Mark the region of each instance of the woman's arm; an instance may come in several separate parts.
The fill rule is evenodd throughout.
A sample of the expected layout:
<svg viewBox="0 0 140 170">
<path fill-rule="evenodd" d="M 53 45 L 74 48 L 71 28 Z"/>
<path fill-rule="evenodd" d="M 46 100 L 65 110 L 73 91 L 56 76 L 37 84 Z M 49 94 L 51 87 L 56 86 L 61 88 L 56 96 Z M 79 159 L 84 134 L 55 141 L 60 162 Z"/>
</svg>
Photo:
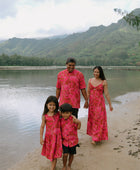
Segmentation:
<svg viewBox="0 0 140 170">
<path fill-rule="evenodd" d="M 109 93 L 108 89 L 108 85 L 106 80 L 104 80 L 104 93 L 106 98 L 109 105 L 110 111 L 114 110 L 113 109 L 111 102 Z"/>
<path fill-rule="evenodd" d="M 42 118 L 42 122 L 40 128 L 40 144 L 43 145 L 44 144 L 43 135 L 45 124 L 45 116 L 43 114 Z"/>
</svg>

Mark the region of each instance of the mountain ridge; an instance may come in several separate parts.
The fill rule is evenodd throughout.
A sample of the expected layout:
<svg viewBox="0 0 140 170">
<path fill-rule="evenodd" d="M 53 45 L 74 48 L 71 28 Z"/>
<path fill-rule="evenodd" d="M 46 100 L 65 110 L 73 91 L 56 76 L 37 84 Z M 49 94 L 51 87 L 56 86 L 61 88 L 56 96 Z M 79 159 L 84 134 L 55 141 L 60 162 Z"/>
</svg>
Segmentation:
<svg viewBox="0 0 140 170">
<path fill-rule="evenodd" d="M 92 59 L 97 60 L 115 61 L 116 59 L 119 63 L 119 60 L 125 60 L 130 63 L 134 61 L 131 59 L 134 59 L 136 63 L 140 61 L 140 48 L 139 44 L 140 40 L 140 32 L 135 29 L 135 28 L 131 27 L 123 18 L 116 23 L 113 23 L 108 26 L 101 25 L 94 27 L 90 27 L 87 31 L 83 32 L 75 33 L 68 35 L 54 38 L 35 39 L 31 38 L 32 39 L 24 38 L 25 39 L 17 38 L 13 38 L 6 41 L 0 43 L 0 55 L 4 54 L 11 55 L 17 54 L 18 55 L 30 57 L 44 57 L 57 59 L 58 57 L 60 60 L 69 57 L 74 57 L 80 60 L 84 58 L 89 59 L 90 62 Z M 140 14 L 140 8 L 133 10 Z"/>
</svg>

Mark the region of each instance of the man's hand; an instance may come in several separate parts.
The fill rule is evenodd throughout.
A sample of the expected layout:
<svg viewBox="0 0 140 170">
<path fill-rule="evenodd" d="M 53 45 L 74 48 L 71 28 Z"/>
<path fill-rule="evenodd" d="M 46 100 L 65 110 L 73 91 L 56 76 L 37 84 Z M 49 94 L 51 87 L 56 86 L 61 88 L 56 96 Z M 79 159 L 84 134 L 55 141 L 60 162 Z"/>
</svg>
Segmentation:
<svg viewBox="0 0 140 170">
<path fill-rule="evenodd" d="M 88 108 L 88 101 L 85 101 L 84 108 Z"/>
</svg>

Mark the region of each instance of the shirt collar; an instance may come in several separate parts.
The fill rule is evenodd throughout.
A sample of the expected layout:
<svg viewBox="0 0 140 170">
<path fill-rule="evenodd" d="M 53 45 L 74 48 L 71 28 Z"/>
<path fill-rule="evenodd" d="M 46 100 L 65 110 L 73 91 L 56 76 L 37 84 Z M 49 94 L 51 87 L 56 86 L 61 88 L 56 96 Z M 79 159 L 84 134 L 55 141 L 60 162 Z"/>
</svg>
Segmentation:
<svg viewBox="0 0 140 170">
<path fill-rule="evenodd" d="M 74 118 L 70 115 L 68 119 L 64 119 L 63 117 L 63 120 L 67 121 L 72 119 Z"/>
<path fill-rule="evenodd" d="M 75 68 L 73 71 L 74 72 L 69 72 L 66 68 L 66 72 L 69 74 L 71 74 L 75 72 Z"/>
</svg>

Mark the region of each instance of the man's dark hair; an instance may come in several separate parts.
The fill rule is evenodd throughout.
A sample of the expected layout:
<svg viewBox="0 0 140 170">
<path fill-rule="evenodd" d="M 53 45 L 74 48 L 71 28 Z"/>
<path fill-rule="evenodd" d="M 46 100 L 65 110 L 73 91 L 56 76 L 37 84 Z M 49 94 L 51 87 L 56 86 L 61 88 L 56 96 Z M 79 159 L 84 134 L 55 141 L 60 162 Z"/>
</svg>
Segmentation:
<svg viewBox="0 0 140 170">
<path fill-rule="evenodd" d="M 75 63 L 76 65 L 76 60 L 73 58 L 67 58 L 66 64 L 71 63 Z"/>
</svg>

